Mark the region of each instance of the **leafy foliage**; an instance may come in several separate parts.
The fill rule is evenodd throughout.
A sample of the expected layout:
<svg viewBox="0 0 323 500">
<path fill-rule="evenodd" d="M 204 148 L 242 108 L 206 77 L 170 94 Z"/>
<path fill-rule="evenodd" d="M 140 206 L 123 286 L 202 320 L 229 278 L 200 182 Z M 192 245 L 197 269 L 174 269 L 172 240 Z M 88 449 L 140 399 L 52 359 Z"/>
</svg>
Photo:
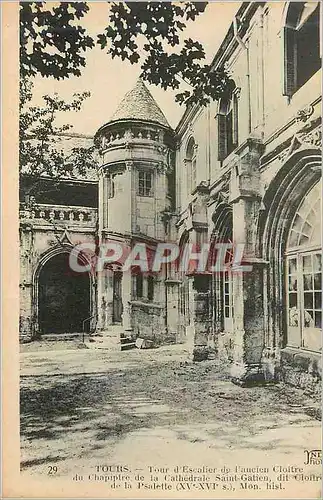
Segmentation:
<svg viewBox="0 0 323 500">
<path fill-rule="evenodd" d="M 229 94 L 234 87 L 234 83 L 223 68 L 213 71 L 210 65 L 203 63 L 205 59 L 205 53 L 202 44 L 189 38 L 181 42 L 180 35 L 185 28 L 188 21 L 194 21 L 206 8 L 207 2 L 186 2 L 180 4 L 176 2 L 124 2 L 112 4 L 110 14 L 109 25 L 103 34 L 98 35 L 98 41 L 103 49 L 107 47 L 107 52 L 114 57 L 119 57 L 123 60 L 127 59 L 133 64 L 141 61 L 142 78 L 153 84 L 161 86 L 164 90 L 168 88 L 179 89 L 183 79 L 192 89 L 177 93 L 176 100 L 181 104 L 197 103 L 204 105 L 211 99 L 218 99 L 225 94 Z M 178 52 L 171 49 L 182 47 Z"/>
<path fill-rule="evenodd" d="M 95 156 L 95 146 L 89 147 L 74 147 L 68 152 L 62 147 L 63 135 L 73 127 L 67 123 L 61 126 L 56 126 L 57 113 L 69 111 L 80 111 L 83 102 L 91 93 L 73 94 L 73 100 L 69 103 L 59 98 L 57 94 L 43 96 L 45 106 L 30 106 L 32 95 L 32 83 L 25 79 L 21 79 L 20 86 L 20 120 L 19 127 L 20 139 L 19 143 L 20 165 L 20 171 L 21 177 L 28 176 L 38 177 L 43 176 L 54 178 L 70 177 L 77 175 L 85 175 L 89 170 L 97 167 Z"/>
<path fill-rule="evenodd" d="M 71 75 L 81 76 L 80 68 L 85 66 L 84 51 L 94 47 L 94 40 L 86 33 L 86 29 L 77 23 L 88 12 L 89 8 L 85 2 L 59 2 L 57 6 L 51 8 L 47 7 L 47 2 L 20 2 L 20 69 L 22 77 L 28 77 L 40 74 L 47 77 L 52 76 L 57 79 L 65 78 Z"/>
<path fill-rule="evenodd" d="M 48 2 L 21 2 L 20 29 L 20 47 L 21 73 L 22 77 L 40 74 L 47 77 L 52 76 L 58 79 L 81 74 L 80 68 L 85 66 L 85 51 L 94 47 L 96 43 L 113 57 L 118 57 L 133 64 L 140 63 L 142 72 L 141 77 L 148 82 L 160 86 L 164 89 L 170 88 L 179 90 L 183 80 L 192 90 L 179 91 L 175 98 L 181 104 L 199 103 L 204 106 L 210 99 L 218 99 L 225 94 L 229 94 L 235 85 L 223 68 L 214 70 L 205 61 L 205 51 L 200 43 L 189 38 L 183 40 L 182 34 L 189 22 L 193 21 L 205 11 L 207 2 L 132 2 L 112 3 L 110 8 L 109 23 L 104 32 L 98 34 L 96 42 L 78 22 L 86 15 L 90 7 L 84 2 L 61 2 L 54 8 L 47 7 Z"/>
</svg>

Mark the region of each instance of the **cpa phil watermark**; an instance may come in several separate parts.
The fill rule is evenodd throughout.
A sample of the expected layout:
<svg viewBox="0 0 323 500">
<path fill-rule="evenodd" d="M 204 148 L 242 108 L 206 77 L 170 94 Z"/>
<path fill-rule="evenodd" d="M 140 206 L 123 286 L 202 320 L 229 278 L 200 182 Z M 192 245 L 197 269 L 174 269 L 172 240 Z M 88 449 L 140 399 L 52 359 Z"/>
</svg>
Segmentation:
<svg viewBox="0 0 323 500">
<path fill-rule="evenodd" d="M 180 246 L 175 243 L 160 242 L 153 246 L 142 242 L 138 242 L 132 245 L 128 245 L 122 242 L 109 241 L 97 246 L 93 243 L 87 242 L 76 245 L 70 253 L 69 266 L 75 273 L 94 272 L 102 272 L 111 265 L 118 265 L 123 272 L 131 271 L 134 267 L 144 273 L 150 272 L 157 273 L 171 266 L 179 272 L 190 273 L 214 273 L 233 272 L 240 273 L 252 271 L 252 265 L 244 257 L 245 244 L 240 243 L 234 244 L 230 242 L 220 242 L 213 244 L 204 243 L 200 245 L 189 243 Z"/>
</svg>

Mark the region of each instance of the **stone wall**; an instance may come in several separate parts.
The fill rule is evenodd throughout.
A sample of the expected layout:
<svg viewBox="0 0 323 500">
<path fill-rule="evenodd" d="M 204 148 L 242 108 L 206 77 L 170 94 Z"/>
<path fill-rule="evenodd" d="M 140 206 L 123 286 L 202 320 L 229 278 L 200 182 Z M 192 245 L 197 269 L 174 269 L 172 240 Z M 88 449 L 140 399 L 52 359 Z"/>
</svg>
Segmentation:
<svg viewBox="0 0 323 500">
<path fill-rule="evenodd" d="M 281 361 L 278 373 L 279 380 L 306 390 L 310 394 L 321 395 L 322 365 L 322 359 L 320 355 L 315 353 L 312 353 L 288 347 L 282 350 L 280 355 Z"/>
<path fill-rule="evenodd" d="M 167 335 L 165 331 L 164 311 L 160 305 L 147 303 L 139 301 L 132 301 L 131 306 L 131 312 L 132 328 L 134 337 L 138 339 L 138 337 L 151 340 L 157 345 L 167 343 Z"/>
<path fill-rule="evenodd" d="M 38 278 L 43 265 L 51 258 L 62 252 L 67 253 L 78 243 L 87 243 L 94 245 L 95 237 L 96 210 L 82 207 L 61 207 L 51 206 L 43 210 L 39 204 L 37 209 L 33 212 L 24 210 L 21 212 L 20 237 L 20 342 L 28 342 L 38 335 Z M 96 313 L 96 301 L 95 280 L 93 276 L 90 293 L 91 297 L 91 313 L 94 317 L 91 324 L 92 328 Z M 83 216 L 88 211 L 88 217 Z"/>
</svg>

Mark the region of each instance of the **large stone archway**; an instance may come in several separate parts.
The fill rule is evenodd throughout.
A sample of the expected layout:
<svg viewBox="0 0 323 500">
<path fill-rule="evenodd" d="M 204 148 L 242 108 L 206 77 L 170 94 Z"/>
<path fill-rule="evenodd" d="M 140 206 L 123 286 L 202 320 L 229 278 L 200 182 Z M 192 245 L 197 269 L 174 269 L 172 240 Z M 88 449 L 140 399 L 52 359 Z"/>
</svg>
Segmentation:
<svg viewBox="0 0 323 500">
<path fill-rule="evenodd" d="M 292 304 L 293 294 L 289 292 L 289 286 L 293 287 L 293 273 L 289 270 L 294 261 L 288 262 L 294 258 L 300 259 L 298 248 L 290 248 L 291 231 L 297 214 L 304 201 L 320 179 L 321 163 L 321 158 L 317 150 L 310 150 L 304 149 L 298 151 L 291 156 L 272 181 L 264 197 L 264 209 L 259 220 L 258 242 L 263 258 L 269 263 L 264 278 L 265 346 L 262 363 L 267 378 L 280 376 L 284 364 L 282 361 L 286 356 L 292 360 L 297 350 L 298 356 L 304 351 L 306 359 L 309 358 L 300 342 L 295 351 L 290 330 L 294 328 L 289 322 L 288 312 L 296 306 Z M 303 286 L 299 278 L 298 285 Z"/>
<path fill-rule="evenodd" d="M 34 313 L 35 320 L 34 325 L 35 333 L 39 335 L 50 334 L 80 333 L 89 330 L 91 323 L 90 319 L 93 315 L 93 301 L 92 280 L 89 272 L 77 273 L 70 268 L 69 262 L 70 248 L 62 248 L 51 252 L 42 257 L 34 277 L 34 295 L 33 299 Z"/>
</svg>

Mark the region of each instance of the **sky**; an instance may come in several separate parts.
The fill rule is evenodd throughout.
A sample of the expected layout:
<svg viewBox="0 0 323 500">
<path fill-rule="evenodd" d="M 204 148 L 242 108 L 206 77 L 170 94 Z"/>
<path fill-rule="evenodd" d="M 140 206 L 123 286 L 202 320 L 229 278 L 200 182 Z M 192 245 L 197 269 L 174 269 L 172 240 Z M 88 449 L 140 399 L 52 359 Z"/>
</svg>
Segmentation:
<svg viewBox="0 0 323 500">
<path fill-rule="evenodd" d="M 73 125 L 73 132 L 90 135 L 94 135 L 98 128 L 108 121 L 112 115 L 125 94 L 135 85 L 140 73 L 140 65 L 133 65 L 117 58 L 113 59 L 97 46 L 86 53 L 86 65 L 80 77 L 71 77 L 67 79 L 58 81 L 52 78 L 35 77 L 34 86 L 34 95 L 33 104 L 40 105 L 42 101 L 42 95 L 56 92 L 67 101 L 71 99 L 74 92 L 91 91 L 91 96 L 84 103 L 81 111 L 77 112 L 66 113 L 58 119 L 58 124 L 69 123 Z M 201 42 L 205 49 L 208 62 L 212 60 L 226 33 L 235 14 L 242 2 L 216 2 L 209 3 L 205 11 L 193 22 L 188 23 L 183 33 L 185 38 L 190 37 Z M 153 85 L 147 85 L 171 126 L 175 128 L 184 112 L 184 107 L 174 102 L 175 91 L 170 90 L 165 91 Z M 80 24 L 86 27 L 94 38 L 108 26 L 109 2 L 88 2 L 90 9 Z"/>
</svg>

